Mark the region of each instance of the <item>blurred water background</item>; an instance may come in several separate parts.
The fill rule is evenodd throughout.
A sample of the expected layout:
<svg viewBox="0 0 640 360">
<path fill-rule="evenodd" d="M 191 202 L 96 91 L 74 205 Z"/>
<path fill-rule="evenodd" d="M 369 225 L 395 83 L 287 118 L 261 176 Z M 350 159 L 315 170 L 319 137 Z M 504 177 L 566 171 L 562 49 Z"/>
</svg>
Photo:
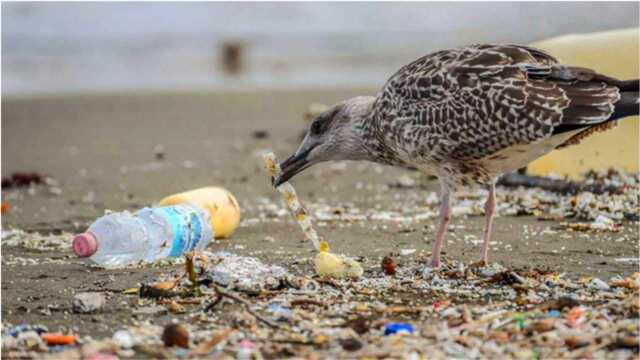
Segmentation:
<svg viewBox="0 0 640 360">
<path fill-rule="evenodd" d="M 130 91 L 173 91 L 255 89 L 329 88 L 363 86 L 380 86 L 400 66 L 433 50 L 480 42 L 527 43 L 552 36 L 638 26 L 638 2 L 617 3 L 613 2 L 457 3 L 200 3 L 6 3 L 2 4 L 2 96 L 21 96 Z"/>
</svg>

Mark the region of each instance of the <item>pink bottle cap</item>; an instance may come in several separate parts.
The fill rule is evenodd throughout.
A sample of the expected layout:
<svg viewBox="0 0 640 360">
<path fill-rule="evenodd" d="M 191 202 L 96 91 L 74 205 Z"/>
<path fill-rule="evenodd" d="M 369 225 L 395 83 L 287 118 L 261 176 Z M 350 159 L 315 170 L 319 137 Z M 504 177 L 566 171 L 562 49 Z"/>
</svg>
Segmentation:
<svg viewBox="0 0 640 360">
<path fill-rule="evenodd" d="M 76 235 L 73 240 L 72 246 L 75 254 L 82 258 L 89 257 L 93 255 L 97 251 L 98 243 L 96 238 L 91 232 L 87 232 Z"/>
</svg>

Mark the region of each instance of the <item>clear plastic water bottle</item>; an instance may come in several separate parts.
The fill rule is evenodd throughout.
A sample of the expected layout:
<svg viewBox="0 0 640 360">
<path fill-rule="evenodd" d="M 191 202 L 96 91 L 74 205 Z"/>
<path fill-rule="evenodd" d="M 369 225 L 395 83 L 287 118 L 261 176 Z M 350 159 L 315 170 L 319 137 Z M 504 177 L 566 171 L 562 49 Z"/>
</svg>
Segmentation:
<svg viewBox="0 0 640 360">
<path fill-rule="evenodd" d="M 188 251 L 204 249 L 213 237 L 213 232 L 208 212 L 198 206 L 190 204 L 180 204 L 171 206 L 148 208 L 144 208 L 133 214 L 127 211 L 108 214 L 96 220 L 85 233 L 76 235 L 73 240 L 73 250 L 80 257 L 89 257 L 92 262 L 101 266 L 109 268 L 117 267 L 143 260 L 148 262 L 167 257 L 177 257 Z"/>
</svg>

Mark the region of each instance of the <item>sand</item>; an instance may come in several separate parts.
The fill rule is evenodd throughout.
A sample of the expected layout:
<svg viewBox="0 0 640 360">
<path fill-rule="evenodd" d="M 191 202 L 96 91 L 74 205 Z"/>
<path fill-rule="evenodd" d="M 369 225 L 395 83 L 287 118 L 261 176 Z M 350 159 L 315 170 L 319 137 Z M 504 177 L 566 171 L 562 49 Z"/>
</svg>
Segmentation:
<svg viewBox="0 0 640 360">
<path fill-rule="evenodd" d="M 280 196 L 272 187 L 262 168 L 261 152 L 270 148 L 282 159 L 295 149 L 305 125 L 303 114 L 311 102 L 331 103 L 353 95 L 375 94 L 373 88 L 355 90 L 233 93 L 184 93 L 130 94 L 2 100 L 2 176 L 18 171 L 36 171 L 50 176 L 57 181 L 61 194 L 51 193 L 48 186 L 2 191 L 3 201 L 10 202 L 11 210 L 1 218 L 3 229 L 19 229 L 44 233 L 79 232 L 106 210 L 134 209 L 150 204 L 172 193 L 208 185 L 224 186 L 236 195 L 243 211 L 243 223 L 231 239 L 214 243 L 210 250 L 228 250 L 245 255 L 254 255 L 269 262 L 288 265 L 296 263 L 311 272 L 312 251 L 291 219 L 269 209 L 269 204 L 281 204 Z M 67 250 L 45 252 L 2 245 L 3 256 L 61 260 L 57 263 L 45 262 L 35 265 L 2 265 L 2 321 L 15 324 L 23 322 L 44 324 L 55 330 L 73 330 L 82 335 L 108 336 L 119 326 L 133 321 L 128 303 L 133 300 L 118 292 L 142 282 L 149 282 L 164 269 L 148 268 L 105 271 L 86 267 Z M 531 216 L 503 216 L 496 219 L 494 227 L 497 250 L 490 253 L 490 259 L 509 267 L 545 267 L 574 276 L 594 276 L 606 278 L 616 274 L 627 275 L 637 270 L 638 263 L 616 260 L 637 257 L 637 223 L 624 221 L 621 232 L 588 233 L 548 231 L 558 226 L 559 222 L 539 220 Z M 292 180 L 304 202 L 318 206 L 399 211 L 408 199 L 419 199 L 438 189 L 437 182 L 424 180 L 420 186 L 388 190 L 385 186 L 403 176 L 417 177 L 409 171 L 356 163 L 319 165 Z M 427 257 L 433 241 L 436 219 L 428 219 L 421 223 L 401 225 L 375 221 L 352 224 L 330 222 L 320 223 L 319 231 L 330 240 L 334 252 L 371 259 L 404 249 L 416 249 L 415 257 Z M 466 235 L 480 239 L 484 220 L 481 216 L 455 217 L 445 247 L 445 257 L 471 262 L 479 256 L 479 246 L 464 240 Z M 69 313 L 73 294 L 92 289 L 110 293 L 104 314 L 77 316 Z M 39 311 L 49 305 L 58 306 L 51 314 Z M 267 137 L 258 139 L 254 135 L 257 130 L 266 131 Z M 153 320 L 161 324 L 172 316 L 164 315 Z"/>
</svg>

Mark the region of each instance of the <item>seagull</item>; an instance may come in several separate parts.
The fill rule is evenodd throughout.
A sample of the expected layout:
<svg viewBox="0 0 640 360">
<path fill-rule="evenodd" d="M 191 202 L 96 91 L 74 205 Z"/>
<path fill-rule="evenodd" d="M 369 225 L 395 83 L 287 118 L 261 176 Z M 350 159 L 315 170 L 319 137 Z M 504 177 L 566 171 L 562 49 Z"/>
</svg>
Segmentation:
<svg viewBox="0 0 640 360">
<path fill-rule="evenodd" d="M 489 190 L 485 206 L 485 224 L 479 264 L 486 265 L 495 209 L 495 182 L 502 174 L 519 169 L 535 159 L 555 149 L 579 143 L 583 138 L 615 126 L 619 119 L 639 114 L 640 79 L 622 81 L 586 68 L 564 65 L 548 53 L 531 47 L 518 45 L 479 44 L 434 52 L 409 63 L 391 76 L 377 96 L 364 96 L 352 98 L 334 105 L 313 120 L 306 135 L 296 152 L 280 164 L 282 172 L 273 182 L 276 187 L 312 165 L 327 161 L 344 160 L 366 161 L 414 169 L 437 176 L 441 184 L 439 222 L 429 267 L 440 268 L 444 236 L 451 219 L 451 194 L 461 187 L 484 187 Z"/>
</svg>

